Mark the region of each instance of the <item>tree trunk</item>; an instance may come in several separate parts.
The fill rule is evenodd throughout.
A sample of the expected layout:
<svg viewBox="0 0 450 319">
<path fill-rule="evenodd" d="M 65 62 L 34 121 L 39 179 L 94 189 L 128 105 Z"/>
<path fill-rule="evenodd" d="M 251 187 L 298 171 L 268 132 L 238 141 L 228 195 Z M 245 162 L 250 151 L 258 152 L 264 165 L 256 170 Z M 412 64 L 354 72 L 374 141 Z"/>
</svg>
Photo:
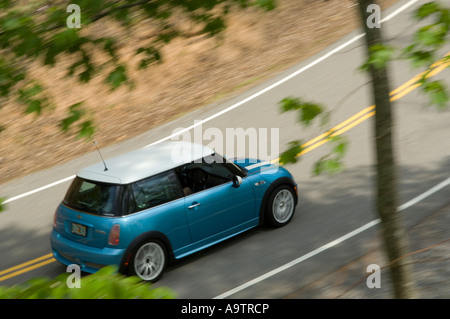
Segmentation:
<svg viewBox="0 0 450 319">
<path fill-rule="evenodd" d="M 392 127 L 393 119 L 391 111 L 390 92 L 387 67 L 377 68 L 370 66 L 370 74 L 372 81 L 372 89 L 375 105 L 375 137 L 377 177 L 376 181 L 377 195 L 376 200 L 378 213 L 381 220 L 381 226 L 385 249 L 389 262 L 389 269 L 393 285 L 395 298 L 417 298 L 412 277 L 411 262 L 407 256 L 409 244 L 401 213 L 397 210 L 398 202 L 395 159 L 394 158 L 392 135 Z M 369 28 L 367 21 L 372 12 L 367 12 L 368 5 L 376 4 L 375 0 L 358 0 L 362 22 L 364 27 L 368 57 L 370 53 L 369 48 L 376 44 L 382 44 L 381 28 Z"/>
</svg>

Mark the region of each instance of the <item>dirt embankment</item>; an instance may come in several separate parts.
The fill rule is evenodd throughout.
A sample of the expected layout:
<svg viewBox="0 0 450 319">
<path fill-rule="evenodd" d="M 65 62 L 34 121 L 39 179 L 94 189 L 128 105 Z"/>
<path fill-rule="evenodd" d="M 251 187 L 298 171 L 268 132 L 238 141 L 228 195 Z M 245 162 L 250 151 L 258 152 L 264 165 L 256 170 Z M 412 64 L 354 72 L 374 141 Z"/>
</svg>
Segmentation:
<svg viewBox="0 0 450 319">
<path fill-rule="evenodd" d="M 59 126 L 69 106 L 82 100 L 96 126 L 95 139 L 100 140 L 102 146 L 118 142 L 142 133 L 175 117 L 210 103 L 239 93 L 321 50 L 360 25 L 355 0 L 335 0 L 327 1 L 305 0 L 279 0 L 276 10 L 266 12 L 251 8 L 229 14 L 227 31 L 216 38 L 199 36 L 174 40 L 163 51 L 164 63 L 141 71 L 131 71 L 134 87 L 131 91 L 126 85 L 113 92 L 104 83 L 104 76 L 97 76 L 87 84 L 80 84 L 75 79 L 65 77 L 71 61 L 63 60 L 54 68 L 41 67 L 37 62 L 31 68 L 33 76 L 43 83 L 48 89 L 53 107 L 45 109 L 40 116 L 25 115 L 23 108 L 11 101 L 0 110 L 0 125 L 6 128 L 0 135 L 0 183 L 64 162 L 92 150 L 92 145 L 89 141 L 75 138 L 75 133 L 64 134 Z M 136 29 L 132 35 L 116 35 L 122 38 L 121 53 L 125 54 L 136 51 L 145 32 L 145 25 Z M 383 9 L 396 2 L 396 0 L 381 0 Z M 114 29 L 101 26 L 96 29 L 114 34 Z"/>
</svg>

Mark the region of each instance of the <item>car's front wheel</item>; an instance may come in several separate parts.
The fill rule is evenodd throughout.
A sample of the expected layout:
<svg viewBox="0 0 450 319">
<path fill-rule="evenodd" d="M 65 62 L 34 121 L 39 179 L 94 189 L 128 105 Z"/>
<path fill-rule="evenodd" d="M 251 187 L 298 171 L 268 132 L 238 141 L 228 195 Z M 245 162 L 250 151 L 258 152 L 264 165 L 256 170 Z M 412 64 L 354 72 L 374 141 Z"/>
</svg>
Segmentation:
<svg viewBox="0 0 450 319">
<path fill-rule="evenodd" d="M 161 242 L 157 240 L 152 240 L 142 244 L 138 247 L 133 255 L 132 259 L 132 263 L 130 265 L 130 271 L 131 275 L 136 275 L 145 281 L 155 282 L 161 277 L 163 273 L 166 266 L 167 260 L 167 255 L 165 246 Z"/>
<path fill-rule="evenodd" d="M 266 221 L 271 225 L 276 227 L 280 227 L 285 225 L 289 223 L 292 218 L 294 214 L 295 206 L 295 198 L 294 192 L 290 186 L 286 185 L 281 185 L 276 188 L 271 194 L 268 201 L 266 209 Z"/>
</svg>

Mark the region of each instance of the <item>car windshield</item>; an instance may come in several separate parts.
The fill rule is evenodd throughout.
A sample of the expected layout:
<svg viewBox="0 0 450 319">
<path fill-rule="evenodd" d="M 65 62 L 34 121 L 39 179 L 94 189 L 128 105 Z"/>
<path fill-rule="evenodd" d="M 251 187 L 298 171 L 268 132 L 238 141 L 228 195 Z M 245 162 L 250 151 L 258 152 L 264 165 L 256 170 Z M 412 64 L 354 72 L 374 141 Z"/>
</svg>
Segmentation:
<svg viewBox="0 0 450 319">
<path fill-rule="evenodd" d="M 94 214 L 110 216 L 114 216 L 118 214 L 117 207 L 119 193 L 121 186 L 112 184 L 101 183 L 82 179 L 83 178 L 76 177 L 69 189 L 63 202 L 68 207 L 81 211 Z"/>
<path fill-rule="evenodd" d="M 232 172 L 232 174 L 241 176 L 242 177 L 246 176 L 246 172 L 244 170 L 234 163 L 228 160 L 224 157 L 216 153 L 211 155 L 204 158 L 203 161 L 209 164 L 214 163 L 223 163 L 225 167 L 226 166 L 228 170 Z"/>
</svg>

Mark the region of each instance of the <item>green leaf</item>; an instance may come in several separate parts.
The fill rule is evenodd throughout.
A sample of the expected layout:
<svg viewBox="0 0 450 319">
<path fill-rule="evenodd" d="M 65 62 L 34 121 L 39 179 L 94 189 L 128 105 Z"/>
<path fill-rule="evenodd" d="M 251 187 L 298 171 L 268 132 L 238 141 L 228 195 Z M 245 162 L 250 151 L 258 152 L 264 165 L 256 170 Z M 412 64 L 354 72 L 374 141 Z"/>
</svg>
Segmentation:
<svg viewBox="0 0 450 319">
<path fill-rule="evenodd" d="M 347 151 L 347 146 L 348 142 L 344 137 L 340 136 L 334 136 L 330 135 L 325 137 L 334 145 L 330 153 L 322 157 L 314 164 L 313 173 L 316 176 L 326 172 L 331 175 L 340 172 L 344 169 L 344 165 L 342 160 Z"/>
<path fill-rule="evenodd" d="M 85 112 L 81 107 L 84 102 L 78 102 L 78 103 L 71 105 L 69 109 L 69 114 L 66 118 L 61 121 L 61 127 L 63 131 L 68 131 L 71 125 L 75 122 L 79 120 L 85 113 Z"/>
<path fill-rule="evenodd" d="M 131 19 L 130 10 L 128 9 L 122 9 L 114 11 L 113 12 L 112 16 L 119 22 L 125 26 L 126 26 L 130 25 L 132 21 Z"/>
<path fill-rule="evenodd" d="M 1 24 L 2 28 L 6 31 L 9 31 L 17 29 L 21 27 L 22 26 L 21 19 L 13 13 L 9 13 L 8 15 L 1 20 Z"/>
<path fill-rule="evenodd" d="M 329 155 L 323 157 L 318 161 L 314 164 L 313 173 L 313 174 L 317 176 L 324 173 L 327 173 L 331 175 L 334 174 L 341 172 L 344 168 L 344 166 L 342 162 L 341 162 L 339 158 L 329 158 Z"/>
<path fill-rule="evenodd" d="M 387 62 L 391 60 L 395 51 L 395 49 L 389 46 L 381 44 L 375 44 L 369 48 L 369 57 L 366 63 L 361 67 L 364 70 L 366 70 L 370 67 L 368 66 L 372 66 L 376 69 L 380 69 L 386 67 Z"/>
<path fill-rule="evenodd" d="M 80 39 L 75 28 L 68 28 L 54 35 L 52 43 L 58 50 L 62 52 L 68 50 L 72 48 L 78 44 Z"/>
<path fill-rule="evenodd" d="M 20 69 L 14 65 L 0 58 L 0 96 L 8 96 L 11 90 L 14 86 L 25 78 L 25 71 Z"/>
<path fill-rule="evenodd" d="M 203 32 L 208 34 L 211 37 L 216 35 L 225 29 L 225 24 L 224 20 L 220 17 L 214 17 L 208 21 L 203 29 Z"/>
<path fill-rule="evenodd" d="M 165 44 L 169 43 L 174 39 L 180 35 L 179 31 L 175 30 L 166 30 L 168 31 L 161 32 L 158 36 L 157 40 L 155 41 L 159 41 L 165 43 Z"/>
<path fill-rule="evenodd" d="M 26 101 L 31 98 L 43 92 L 43 89 L 41 85 L 36 83 L 32 86 L 28 88 L 22 89 L 19 90 L 19 97 L 22 101 Z"/>
<path fill-rule="evenodd" d="M 415 45 L 411 45 L 404 49 L 402 54 L 404 59 L 405 58 L 411 61 L 412 66 L 415 68 L 432 65 L 431 64 L 435 61 L 434 55 L 434 51 L 432 50 L 425 50 L 417 49 Z"/>
<path fill-rule="evenodd" d="M 422 88 L 425 93 L 430 97 L 431 104 L 436 105 L 441 108 L 443 108 L 447 106 L 450 99 L 449 95 L 445 86 L 441 81 L 437 80 L 435 81 L 426 81 L 422 84 Z"/>
<path fill-rule="evenodd" d="M 303 102 L 302 99 L 289 97 L 284 99 L 280 102 L 281 106 L 282 112 L 292 111 L 295 110 L 299 111 L 299 121 L 304 124 L 308 125 L 319 115 L 323 112 L 323 107 L 318 104 L 307 102 Z"/>
<path fill-rule="evenodd" d="M 440 46 L 445 42 L 445 38 L 447 34 L 447 31 L 444 25 L 440 24 L 434 24 L 432 25 L 428 25 L 419 29 L 415 36 L 417 42 L 424 46 Z"/>
<path fill-rule="evenodd" d="M 289 148 L 280 155 L 280 163 L 284 164 L 295 163 L 296 163 L 298 159 L 298 155 L 302 152 L 303 148 L 302 146 L 302 142 L 297 140 L 298 141 L 293 141 L 289 142 Z"/>
<path fill-rule="evenodd" d="M 117 56 L 116 42 L 115 41 L 113 38 L 106 38 L 105 37 L 104 42 L 103 50 L 108 53 L 111 57 L 116 58 Z"/>
<path fill-rule="evenodd" d="M 333 148 L 333 153 L 340 157 L 344 156 L 347 150 L 347 143 L 341 138 L 343 137 L 339 137 L 337 145 Z"/>
<path fill-rule="evenodd" d="M 27 114 L 36 113 L 38 114 L 36 115 L 40 115 L 42 110 L 42 101 L 37 99 L 32 99 L 34 100 L 29 100 L 28 105 L 26 111 Z"/>
<path fill-rule="evenodd" d="M 142 69 L 147 67 L 151 64 L 157 62 L 161 62 L 161 56 L 159 50 L 152 46 L 148 47 L 141 47 L 136 51 L 136 55 L 140 54 L 145 53 L 145 57 L 141 60 L 139 65 L 139 69 Z"/>
<path fill-rule="evenodd" d="M 46 12 L 45 20 L 42 22 L 42 26 L 44 30 L 55 28 L 62 26 L 66 26 L 66 20 L 69 14 L 65 11 L 66 7 L 62 8 L 63 7 L 51 6 Z"/>
<path fill-rule="evenodd" d="M 117 89 L 120 86 L 127 81 L 126 71 L 125 66 L 121 65 L 119 65 L 109 74 L 106 80 L 110 85 L 113 89 Z"/>
<path fill-rule="evenodd" d="M 79 132 L 78 136 L 79 138 L 83 138 L 90 139 L 93 135 L 95 131 L 94 125 L 93 124 L 91 120 L 87 120 L 89 121 L 85 121 L 79 125 Z"/>
<path fill-rule="evenodd" d="M 33 56 L 36 57 L 40 54 L 42 46 L 42 42 L 39 36 L 38 36 L 34 34 L 29 34 L 24 40 L 20 46 L 20 50 L 23 51 L 26 56 L 31 57 Z"/>
<path fill-rule="evenodd" d="M 41 85 L 36 83 L 29 87 L 18 90 L 18 100 L 22 103 L 27 106 L 25 112 L 28 114 L 35 113 L 38 115 L 40 115 L 43 108 L 47 101 L 47 98 L 39 98 L 35 97 L 43 92 L 43 89 Z"/>
<path fill-rule="evenodd" d="M 272 10 L 276 8 L 276 1 L 274 0 L 256 0 L 256 5 L 268 11 Z"/>
<path fill-rule="evenodd" d="M 423 19 L 429 16 L 430 15 L 440 11 L 440 5 L 436 2 L 428 2 L 419 7 L 414 13 L 414 16 L 419 19 Z"/>
<path fill-rule="evenodd" d="M 317 117 L 318 115 L 322 113 L 322 108 L 320 105 L 312 103 L 305 103 L 302 105 L 301 120 L 305 125 L 309 125 L 311 121 Z"/>
<path fill-rule="evenodd" d="M 301 104 L 302 104 L 301 100 L 298 98 L 288 97 L 286 98 L 285 98 L 280 102 L 281 106 L 282 112 L 292 111 L 293 110 L 297 110 L 301 108 Z"/>
</svg>

